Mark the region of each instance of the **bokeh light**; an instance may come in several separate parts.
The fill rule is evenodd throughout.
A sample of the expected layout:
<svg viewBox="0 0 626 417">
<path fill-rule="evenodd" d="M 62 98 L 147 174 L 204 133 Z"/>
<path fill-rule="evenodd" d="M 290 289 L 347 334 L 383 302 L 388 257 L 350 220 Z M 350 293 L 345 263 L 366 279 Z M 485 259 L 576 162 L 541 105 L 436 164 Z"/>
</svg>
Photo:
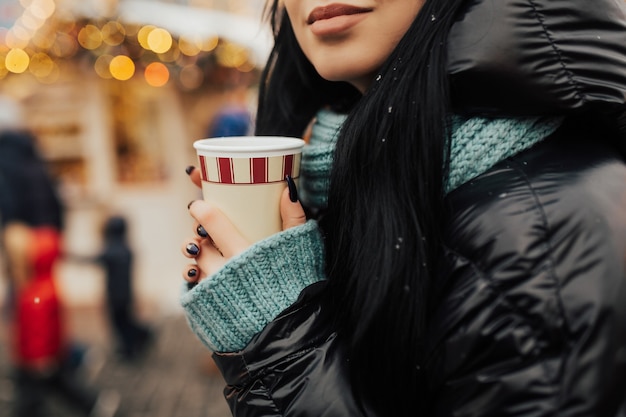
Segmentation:
<svg viewBox="0 0 626 417">
<path fill-rule="evenodd" d="M 61 0 L 18 0 L 23 8 L 21 16 L 14 18 L 14 24 L 8 28 L 0 27 L 0 80 L 22 72 L 29 75 L 23 79 L 44 83 L 52 82 L 61 78 L 62 73 L 71 75 L 77 64 L 81 70 L 87 64 L 100 78 L 124 81 L 142 75 L 148 85 L 156 87 L 163 86 L 173 81 L 178 88 L 187 91 L 195 90 L 208 82 L 221 82 L 219 67 L 233 68 L 241 72 L 253 72 L 256 67 L 250 56 L 250 51 L 244 46 L 210 34 L 200 36 L 196 34 L 180 35 L 154 25 L 126 22 L 112 13 L 98 17 L 82 15 L 66 8 Z"/>
<path fill-rule="evenodd" d="M 46 84 L 53 84 L 57 82 L 59 80 L 60 76 L 60 70 L 59 66 L 55 63 L 53 61 L 53 65 L 50 72 L 46 75 L 42 77 L 38 77 L 39 82 Z"/>
<path fill-rule="evenodd" d="M 29 30 L 20 24 L 16 23 L 11 30 L 18 39 L 29 42 L 32 36 L 32 31 Z"/>
<path fill-rule="evenodd" d="M 168 68 L 163 64 L 159 62 L 153 62 L 147 66 L 144 72 L 144 76 L 148 84 L 154 87 L 160 87 L 164 85 L 168 82 L 170 74 Z"/>
<path fill-rule="evenodd" d="M 76 40 L 73 37 L 66 33 L 58 32 L 57 37 L 55 43 L 51 49 L 52 53 L 61 58 L 66 58 L 74 56 L 76 54 L 78 47 Z"/>
<path fill-rule="evenodd" d="M 5 66 L 7 70 L 13 73 L 23 73 L 28 68 L 30 60 L 29 56 L 23 49 L 15 48 L 10 50 L 7 54 L 5 58 Z"/>
<path fill-rule="evenodd" d="M 191 56 L 196 56 L 200 53 L 202 42 L 197 39 L 193 39 L 186 37 L 180 37 L 178 45 L 180 50 L 184 55 Z"/>
<path fill-rule="evenodd" d="M 103 39 L 102 33 L 99 28 L 94 25 L 88 24 L 82 28 L 79 32 L 78 37 L 78 41 L 83 48 L 90 50 L 94 50 L 101 46 Z"/>
<path fill-rule="evenodd" d="M 219 42 L 219 37 L 215 36 L 206 39 L 202 41 L 201 46 L 201 50 L 205 52 L 210 52 L 212 51 L 218 46 Z"/>
<path fill-rule="evenodd" d="M 142 27 L 141 28 L 137 34 L 137 38 L 139 43 L 144 49 L 149 50 L 151 49 L 148 43 L 148 38 L 149 34 L 157 27 L 150 25 L 146 25 Z"/>
<path fill-rule="evenodd" d="M 47 19 L 54 13 L 55 9 L 55 4 L 54 0 L 37 0 L 33 1 L 27 6 L 31 13 L 36 17 L 43 20 Z"/>
<path fill-rule="evenodd" d="M 123 25 L 116 21 L 107 22 L 103 27 L 101 31 L 103 40 L 106 44 L 113 46 L 119 45 L 124 41 L 126 32 Z"/>
<path fill-rule="evenodd" d="M 201 86 L 204 80 L 204 76 L 202 70 L 196 65 L 187 65 L 182 68 L 179 75 L 179 80 L 182 87 L 187 90 L 193 90 Z"/>
<path fill-rule="evenodd" d="M 157 28 L 149 32 L 147 39 L 147 42 L 150 49 L 156 53 L 165 53 L 171 48 L 172 44 L 172 38 L 169 32 L 168 33 L 165 29 Z"/>
<path fill-rule="evenodd" d="M 48 50 L 52 48 L 56 41 L 56 33 L 47 33 L 39 32 L 35 34 L 32 40 L 33 44 L 38 48 L 44 50 Z"/>
<path fill-rule="evenodd" d="M 249 60 L 246 60 L 244 63 L 238 66 L 237 67 L 238 70 L 242 72 L 246 73 L 250 72 L 254 70 L 255 66 L 253 62 Z"/>
<path fill-rule="evenodd" d="M 158 54 L 159 58 L 162 62 L 166 62 L 169 63 L 174 62 L 180 57 L 181 53 L 180 48 L 179 50 L 177 42 L 172 40 L 171 45 L 171 46 L 168 50 L 163 53 Z"/>
<path fill-rule="evenodd" d="M 44 20 L 36 17 L 30 13 L 28 8 L 24 13 L 19 20 L 20 24 L 26 28 L 32 31 L 38 30 L 43 24 Z"/>
<path fill-rule="evenodd" d="M 110 79 L 113 77 L 110 70 L 110 64 L 114 57 L 108 54 L 104 54 L 99 56 L 96 60 L 94 64 L 94 70 L 101 78 L 106 79 Z"/>
<path fill-rule="evenodd" d="M 5 38 L 5 44 L 9 47 L 15 49 L 25 49 L 28 45 L 29 39 L 19 36 L 19 29 L 16 34 L 16 31 L 12 29 L 6 33 Z"/>
<path fill-rule="evenodd" d="M 128 56 L 122 55 L 118 55 L 113 58 L 110 63 L 109 68 L 111 74 L 115 79 L 123 81 L 130 79 L 134 75 L 135 71 L 135 66 L 133 61 Z"/>
<path fill-rule="evenodd" d="M 29 71 L 38 78 L 43 79 L 47 77 L 51 74 L 55 67 L 55 63 L 47 54 L 43 53 L 35 53 L 30 60 Z"/>
<path fill-rule="evenodd" d="M 216 53 L 218 62 L 223 66 L 232 68 L 236 68 L 244 65 L 248 59 L 248 53 L 247 49 L 237 44 L 231 43 L 226 43 L 221 47 L 217 49 Z"/>
</svg>

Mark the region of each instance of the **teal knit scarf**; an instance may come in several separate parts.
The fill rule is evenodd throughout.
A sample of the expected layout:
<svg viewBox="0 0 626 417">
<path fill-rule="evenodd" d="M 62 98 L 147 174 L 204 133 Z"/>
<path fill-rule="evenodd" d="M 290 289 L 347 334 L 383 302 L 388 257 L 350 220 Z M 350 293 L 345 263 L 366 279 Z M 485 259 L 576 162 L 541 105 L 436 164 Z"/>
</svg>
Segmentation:
<svg viewBox="0 0 626 417">
<path fill-rule="evenodd" d="M 490 118 L 478 117 L 466 118 L 454 115 L 452 119 L 451 132 L 451 147 L 449 175 L 446 181 L 446 192 L 449 192 L 471 179 L 486 171 L 498 162 L 532 146 L 553 133 L 562 124 L 562 118 L 543 118 L 539 117 L 517 118 Z M 300 195 L 302 202 L 309 207 L 322 208 L 326 207 L 333 154 L 340 129 L 347 116 L 323 110 L 318 112 L 309 143 L 303 151 L 301 170 Z"/>
</svg>

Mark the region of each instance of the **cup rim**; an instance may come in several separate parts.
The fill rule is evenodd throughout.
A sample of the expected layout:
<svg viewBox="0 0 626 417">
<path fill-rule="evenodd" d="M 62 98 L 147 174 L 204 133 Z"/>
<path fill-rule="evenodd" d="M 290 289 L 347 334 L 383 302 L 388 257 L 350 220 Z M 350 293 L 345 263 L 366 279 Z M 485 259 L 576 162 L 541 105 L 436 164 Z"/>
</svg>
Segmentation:
<svg viewBox="0 0 626 417">
<path fill-rule="evenodd" d="M 197 140 L 192 144 L 197 151 L 215 153 L 221 153 L 246 154 L 258 152 L 279 152 L 293 150 L 300 150 L 306 142 L 300 138 L 281 136 L 233 136 L 231 137 L 226 137 L 206 138 Z"/>
</svg>

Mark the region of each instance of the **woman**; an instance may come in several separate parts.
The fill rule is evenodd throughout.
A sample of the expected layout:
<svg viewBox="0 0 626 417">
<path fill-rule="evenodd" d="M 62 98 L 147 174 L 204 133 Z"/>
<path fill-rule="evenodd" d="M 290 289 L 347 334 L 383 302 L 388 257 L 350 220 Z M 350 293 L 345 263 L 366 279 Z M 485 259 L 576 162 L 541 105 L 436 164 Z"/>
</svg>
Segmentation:
<svg viewBox="0 0 626 417">
<path fill-rule="evenodd" d="M 572 2 L 433 0 L 350 1 L 342 4 L 319 0 L 289 0 L 271 2 L 276 42 L 262 81 L 256 134 L 300 135 L 315 116 L 310 143 L 303 155 L 300 200 L 312 218 L 306 219 L 292 180 L 281 202 L 284 231 L 250 247 L 220 212 L 201 200 L 189 205 L 198 235 L 186 242 L 182 253 L 196 261 L 183 271 L 189 287 L 181 299 L 192 329 L 211 350 L 228 384 L 226 395 L 234 415 L 473 415 L 623 415 L 626 405 L 626 211 L 626 172 L 618 121 L 625 110 L 626 10 L 618 1 L 592 6 Z"/>
</svg>

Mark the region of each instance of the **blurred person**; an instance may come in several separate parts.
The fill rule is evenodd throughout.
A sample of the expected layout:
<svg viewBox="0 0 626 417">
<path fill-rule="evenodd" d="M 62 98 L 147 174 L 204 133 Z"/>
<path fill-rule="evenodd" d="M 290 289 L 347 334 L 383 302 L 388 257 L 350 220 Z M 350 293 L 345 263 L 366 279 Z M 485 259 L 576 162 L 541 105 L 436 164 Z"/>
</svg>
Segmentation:
<svg viewBox="0 0 626 417">
<path fill-rule="evenodd" d="M 111 326 L 115 333 L 119 344 L 118 350 L 124 359 L 131 360 L 136 359 L 145 349 L 153 337 L 152 332 L 149 328 L 138 321 L 135 316 L 135 306 L 132 287 L 133 252 L 129 244 L 127 236 L 128 228 L 128 222 L 123 216 L 113 215 L 107 219 L 102 229 L 103 246 L 101 252 L 93 256 L 68 255 L 66 259 L 82 262 L 94 263 L 102 267 L 106 275 L 106 287 L 107 309 Z"/>
<path fill-rule="evenodd" d="M 207 137 L 219 137 L 242 136 L 248 135 L 253 133 L 253 122 L 252 115 L 246 103 L 247 85 L 232 86 L 228 93 L 226 101 L 220 108 L 213 117 L 207 131 Z"/>
<path fill-rule="evenodd" d="M 45 399 L 56 394 L 84 416 L 112 416 L 117 406 L 116 394 L 109 392 L 99 395 L 95 390 L 88 388 L 69 365 L 68 358 L 71 352 L 63 322 L 63 306 L 56 286 L 54 269 L 62 253 L 63 207 L 54 182 L 37 150 L 35 138 L 30 132 L 11 126 L 0 131 L 0 172 L 6 192 L 10 195 L 11 209 L 4 212 L 2 218 L 2 238 L 6 254 L 8 273 L 11 283 L 13 303 L 11 314 L 11 340 L 16 392 L 13 413 L 14 417 L 37 417 L 46 415 Z"/>
<path fill-rule="evenodd" d="M 250 113 L 246 107 L 242 105 L 231 104 L 227 104 L 220 109 L 213 118 L 211 123 L 207 132 L 207 137 L 218 137 L 241 136 L 252 134 L 252 119 Z"/>
</svg>

